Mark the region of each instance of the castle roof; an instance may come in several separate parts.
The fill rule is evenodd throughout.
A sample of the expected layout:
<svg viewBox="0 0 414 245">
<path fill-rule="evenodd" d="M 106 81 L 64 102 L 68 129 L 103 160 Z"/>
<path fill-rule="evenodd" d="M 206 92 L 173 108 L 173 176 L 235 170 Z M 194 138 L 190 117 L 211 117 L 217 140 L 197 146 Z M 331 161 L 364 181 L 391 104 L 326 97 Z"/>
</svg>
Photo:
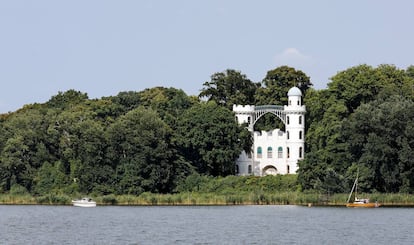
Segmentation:
<svg viewBox="0 0 414 245">
<path fill-rule="evenodd" d="M 302 96 L 302 93 L 300 89 L 295 86 L 295 87 L 290 88 L 288 92 L 288 96 Z"/>
</svg>

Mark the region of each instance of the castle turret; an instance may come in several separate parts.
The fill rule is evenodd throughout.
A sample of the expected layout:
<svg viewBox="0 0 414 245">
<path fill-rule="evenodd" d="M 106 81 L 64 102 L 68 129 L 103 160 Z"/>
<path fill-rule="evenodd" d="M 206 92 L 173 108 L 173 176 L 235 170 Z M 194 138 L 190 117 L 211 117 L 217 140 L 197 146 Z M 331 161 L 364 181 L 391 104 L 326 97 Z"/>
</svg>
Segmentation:
<svg viewBox="0 0 414 245">
<path fill-rule="evenodd" d="M 305 132 L 305 117 L 306 109 L 305 105 L 302 105 L 302 93 L 298 87 L 292 87 L 288 92 L 288 105 L 283 107 L 286 114 L 286 164 L 287 172 L 294 173 L 298 170 L 297 161 L 304 158 L 304 154 Z"/>
</svg>

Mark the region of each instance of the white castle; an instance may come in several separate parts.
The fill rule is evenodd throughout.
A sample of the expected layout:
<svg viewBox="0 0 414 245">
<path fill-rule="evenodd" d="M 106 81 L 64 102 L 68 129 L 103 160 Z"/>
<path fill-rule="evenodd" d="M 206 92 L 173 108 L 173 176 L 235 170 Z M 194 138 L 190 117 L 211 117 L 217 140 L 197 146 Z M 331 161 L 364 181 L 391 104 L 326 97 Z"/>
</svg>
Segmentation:
<svg viewBox="0 0 414 245">
<path fill-rule="evenodd" d="M 249 131 L 253 133 L 253 148 L 251 153 L 243 152 L 236 161 L 236 173 L 239 175 L 253 175 L 260 176 L 280 174 L 290 174 L 295 173 L 298 169 L 297 161 L 304 158 L 305 130 L 305 119 L 306 107 L 302 103 L 302 94 L 299 88 L 293 86 L 288 92 L 288 105 L 283 106 L 269 105 L 256 106 L 254 105 L 233 105 L 233 110 L 236 114 L 236 118 L 239 124 L 247 123 Z M 286 132 L 276 129 L 269 131 L 254 132 L 254 125 L 265 113 L 271 113 L 278 117 L 284 124 Z"/>
</svg>

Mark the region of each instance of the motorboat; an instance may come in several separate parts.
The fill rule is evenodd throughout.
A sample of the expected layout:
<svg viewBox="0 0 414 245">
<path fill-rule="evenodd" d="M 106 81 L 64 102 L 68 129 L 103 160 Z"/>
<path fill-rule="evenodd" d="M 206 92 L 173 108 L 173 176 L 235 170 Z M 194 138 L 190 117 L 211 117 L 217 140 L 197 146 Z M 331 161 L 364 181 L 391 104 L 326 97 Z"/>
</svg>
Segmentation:
<svg viewBox="0 0 414 245">
<path fill-rule="evenodd" d="M 72 200 L 72 202 L 73 206 L 80 207 L 96 207 L 96 202 L 91 199 L 92 198 L 85 197 L 84 198 L 75 200 Z"/>
</svg>

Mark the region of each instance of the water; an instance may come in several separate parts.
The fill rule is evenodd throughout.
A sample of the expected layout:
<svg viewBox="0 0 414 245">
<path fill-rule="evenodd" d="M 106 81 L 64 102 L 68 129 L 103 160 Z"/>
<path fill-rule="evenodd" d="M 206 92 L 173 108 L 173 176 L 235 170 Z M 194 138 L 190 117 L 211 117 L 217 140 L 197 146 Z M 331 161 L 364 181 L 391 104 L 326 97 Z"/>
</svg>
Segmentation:
<svg viewBox="0 0 414 245">
<path fill-rule="evenodd" d="M 389 244 L 414 244 L 413 226 L 414 222 L 414 209 L 402 208 L 354 209 L 344 208 L 285 206 L 210 206 L 182 207 L 177 206 L 159 207 L 141 207 L 99 206 L 95 208 L 80 208 L 69 206 L 0 206 L 0 244 Z"/>
</svg>

